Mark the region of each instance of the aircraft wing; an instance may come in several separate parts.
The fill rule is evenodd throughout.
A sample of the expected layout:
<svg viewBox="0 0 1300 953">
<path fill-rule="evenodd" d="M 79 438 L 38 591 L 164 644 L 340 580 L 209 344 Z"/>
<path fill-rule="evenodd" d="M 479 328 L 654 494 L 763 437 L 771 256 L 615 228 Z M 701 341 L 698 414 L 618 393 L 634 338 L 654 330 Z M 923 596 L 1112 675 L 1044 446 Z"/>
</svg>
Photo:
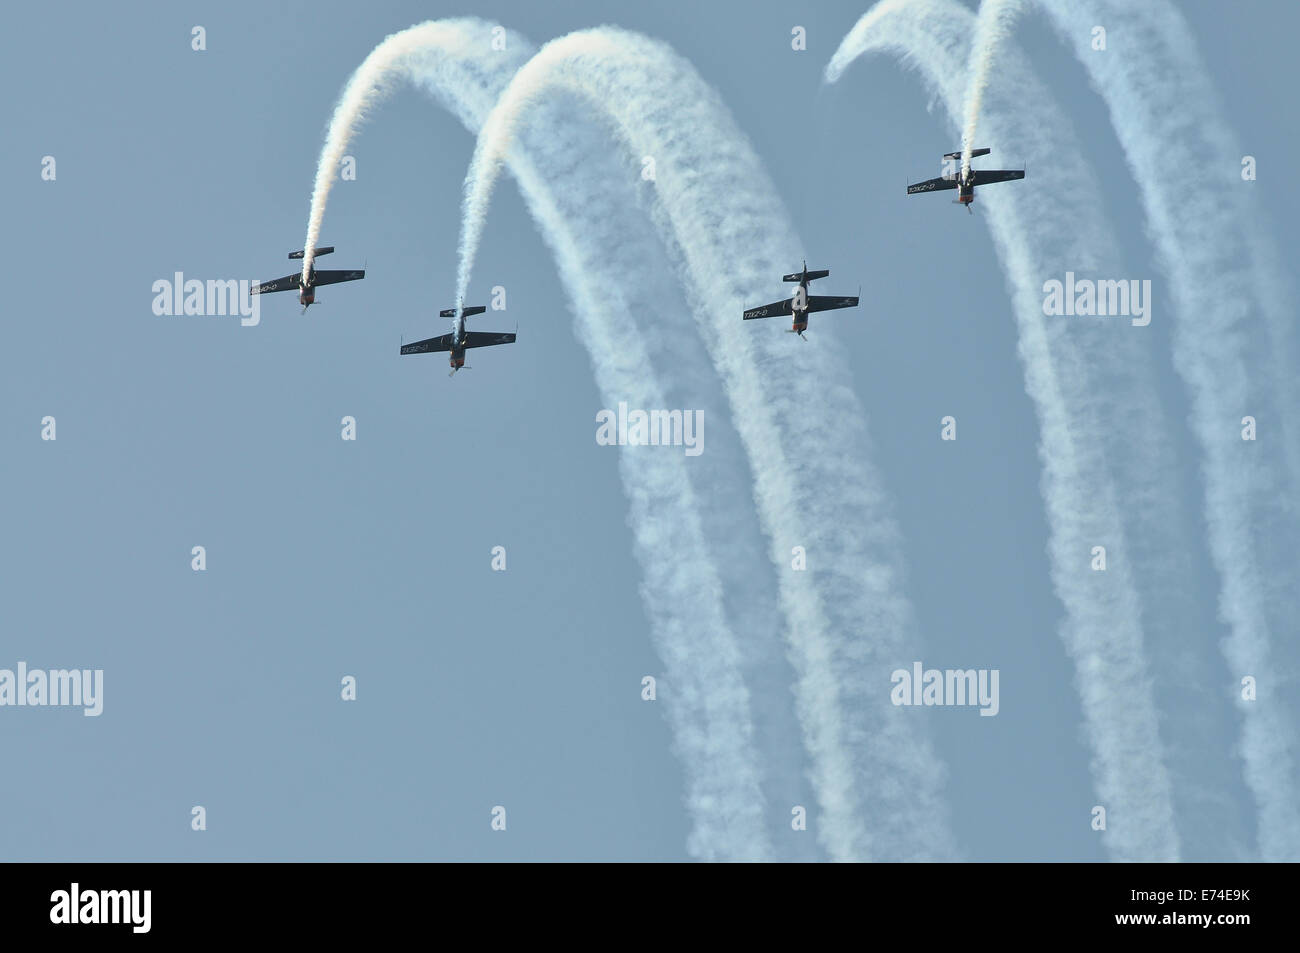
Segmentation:
<svg viewBox="0 0 1300 953">
<path fill-rule="evenodd" d="M 778 316 L 792 313 L 792 299 L 788 298 L 757 308 L 748 310 L 743 312 L 743 319 L 746 320 Z"/>
<path fill-rule="evenodd" d="M 812 312 L 854 307 L 858 305 L 860 299 L 856 296 L 808 296 L 808 311 Z"/>
<path fill-rule="evenodd" d="M 402 355 L 447 351 L 451 349 L 453 334 L 448 333 L 443 335 L 408 344 L 402 345 L 400 351 Z"/>
<path fill-rule="evenodd" d="M 258 282 L 250 287 L 250 294 L 269 293 L 290 290 L 297 290 L 300 286 L 301 273 L 296 273 L 268 282 Z"/>
<path fill-rule="evenodd" d="M 1023 179 L 1025 175 L 1024 170 L 974 170 L 974 185 L 980 185 L 1006 181 Z"/>
<path fill-rule="evenodd" d="M 907 186 L 906 194 L 912 194 L 942 190 L 950 190 L 958 188 L 958 181 L 956 176 L 950 177 L 940 177 L 913 184 Z"/>
<path fill-rule="evenodd" d="M 360 279 L 364 278 L 365 270 L 317 270 L 315 274 L 315 285 L 318 286 Z"/>
<path fill-rule="evenodd" d="M 513 343 L 517 336 L 515 332 L 466 332 L 464 347 L 469 348 Z"/>
</svg>

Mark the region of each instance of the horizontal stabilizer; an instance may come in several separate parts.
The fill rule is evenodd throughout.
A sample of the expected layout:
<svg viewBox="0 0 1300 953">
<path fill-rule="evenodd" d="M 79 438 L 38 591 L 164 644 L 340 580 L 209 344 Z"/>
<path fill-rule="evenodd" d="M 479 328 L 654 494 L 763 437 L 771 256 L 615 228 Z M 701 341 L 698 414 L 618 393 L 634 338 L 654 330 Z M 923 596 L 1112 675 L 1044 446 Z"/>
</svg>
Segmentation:
<svg viewBox="0 0 1300 953">
<path fill-rule="evenodd" d="M 470 316 L 483 313 L 487 310 L 485 306 L 474 306 L 462 309 L 461 313 L 465 316 Z M 456 308 L 442 310 L 438 313 L 440 317 L 456 317 Z"/>
<path fill-rule="evenodd" d="M 971 155 L 972 158 L 990 154 L 991 149 L 986 148 L 972 150 Z M 950 160 L 960 160 L 962 157 L 962 152 L 958 151 L 945 154 L 943 158 Z"/>
<path fill-rule="evenodd" d="M 806 276 L 809 281 L 826 277 L 830 274 L 829 270 L 815 270 L 806 272 Z M 804 273 L 795 273 L 783 276 L 782 280 L 785 282 L 800 282 L 804 277 Z"/>
<path fill-rule="evenodd" d="M 332 253 L 335 250 L 333 246 L 323 246 L 315 248 L 315 258 Z M 289 253 L 288 259 L 303 259 L 305 250 L 299 250 Z"/>
</svg>

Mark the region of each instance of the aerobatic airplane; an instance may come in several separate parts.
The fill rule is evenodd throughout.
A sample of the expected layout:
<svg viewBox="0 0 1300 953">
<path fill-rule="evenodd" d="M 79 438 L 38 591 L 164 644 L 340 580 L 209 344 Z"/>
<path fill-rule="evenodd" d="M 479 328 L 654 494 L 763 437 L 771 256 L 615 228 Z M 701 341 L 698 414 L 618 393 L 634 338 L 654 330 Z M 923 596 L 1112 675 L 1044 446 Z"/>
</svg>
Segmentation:
<svg viewBox="0 0 1300 953">
<path fill-rule="evenodd" d="M 452 331 L 446 334 L 401 346 L 400 355 L 449 351 L 450 376 L 465 366 L 465 350 L 470 348 L 513 343 L 518 335 L 514 332 L 471 332 L 466 330 L 465 317 L 486 312 L 486 306 L 465 307 L 458 315 L 457 309 L 446 309 L 439 312 L 440 317 L 453 317 Z"/>
<path fill-rule="evenodd" d="M 787 332 L 797 334 L 805 340 L 803 333 L 807 328 L 810 312 L 856 307 L 860 301 L 858 296 L 810 296 L 807 291 L 811 281 L 828 276 L 829 270 L 808 271 L 805 259 L 802 272 L 784 275 L 782 281 L 787 282 L 798 282 L 798 287 L 790 298 L 743 312 L 743 319 L 748 320 L 789 314 L 793 316 L 792 326 Z"/>
<path fill-rule="evenodd" d="M 953 204 L 965 205 L 970 213 L 974 198 L 974 190 L 976 186 L 1006 181 L 1023 179 L 1025 175 L 1024 170 L 982 170 L 968 169 L 968 176 L 962 177 L 958 166 L 957 172 L 907 186 L 907 194 L 956 189 L 960 192 L 957 199 Z M 960 162 L 962 152 L 953 152 L 944 155 L 944 160 Z M 972 150 L 972 158 L 989 154 L 991 150 L 986 148 Z"/>
<path fill-rule="evenodd" d="M 299 303 L 303 305 L 303 314 L 315 300 L 315 290 L 316 286 L 361 279 L 365 276 L 365 270 L 327 270 L 317 271 L 313 261 L 304 284 L 301 272 L 267 282 L 260 282 L 250 287 L 250 294 L 262 294 L 295 289 L 299 289 Z M 316 247 L 315 258 L 334 252 L 334 246 Z M 304 250 L 289 252 L 288 259 L 303 259 Z"/>
</svg>

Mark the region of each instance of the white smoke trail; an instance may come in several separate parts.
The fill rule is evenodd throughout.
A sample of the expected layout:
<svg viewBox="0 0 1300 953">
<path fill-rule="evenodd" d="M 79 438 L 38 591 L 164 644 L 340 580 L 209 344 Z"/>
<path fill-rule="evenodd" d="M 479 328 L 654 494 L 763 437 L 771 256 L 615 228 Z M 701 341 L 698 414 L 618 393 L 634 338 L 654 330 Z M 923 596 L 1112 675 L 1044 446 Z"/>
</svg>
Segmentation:
<svg viewBox="0 0 1300 953">
<path fill-rule="evenodd" d="M 1071 4 L 1039 3 L 1085 67 L 1103 99 L 1141 193 L 1143 208 L 1162 268 L 1169 276 L 1175 310 L 1174 363 L 1191 396 L 1191 423 L 1203 451 L 1206 514 L 1213 560 L 1220 577 L 1220 613 L 1230 630 L 1222 646 L 1231 671 L 1225 689 L 1239 699 L 1240 679 L 1248 675 L 1259 679 L 1258 699 L 1240 702 L 1245 779 L 1257 803 L 1259 851 L 1266 860 L 1300 860 L 1300 800 L 1296 795 L 1296 748 L 1295 661 L 1280 658 L 1281 638 L 1295 629 L 1300 536 L 1300 446 L 1296 434 L 1294 310 L 1250 195 L 1254 187 L 1240 178 L 1243 153 L 1226 122 L 1208 70 L 1183 17 L 1164 0 L 1134 4 L 1104 0 L 1081 0 Z M 1251 444 L 1241 440 L 1240 426 L 1245 415 L 1260 420 L 1261 438 Z M 1108 31 L 1109 47 L 1101 52 L 1092 47 L 1098 23 Z"/>
<path fill-rule="evenodd" d="M 969 88 L 966 95 L 965 116 L 962 139 L 961 174 L 963 179 L 970 173 L 971 151 L 975 148 L 976 131 L 985 92 L 987 88 L 999 47 L 1007 38 L 1021 5 L 1021 0 L 982 0 L 976 20 L 969 73 Z"/>
<path fill-rule="evenodd" d="M 452 49 L 465 44 L 470 38 L 463 21 L 430 21 L 389 36 L 370 53 L 350 78 L 332 115 L 319 159 L 314 183 L 304 249 L 302 277 L 306 280 L 312 266 L 329 195 L 340 164 L 350 141 L 370 109 L 392 90 L 394 83 L 407 78 L 406 61 L 411 55 L 435 48 Z"/>
<path fill-rule="evenodd" d="M 642 592 L 656 647 L 666 667 L 660 690 L 687 778 L 687 805 L 695 823 L 687 849 L 702 859 L 767 859 L 771 857 L 747 692 L 741 675 L 742 651 L 726 619 L 721 584 L 701 522 L 698 499 L 680 454 L 644 452 L 620 456 L 620 470 L 628 498 L 636 551 L 644 573 Z M 621 399 L 640 407 L 668 407 L 647 346 L 633 317 L 661 297 L 660 289 L 628 273 L 617 285 L 597 283 L 600 262 L 590 260 L 590 253 L 627 238 L 610 234 L 619 225 L 571 200 L 582 180 L 615 178 L 620 170 L 600 161 L 600 140 L 583 131 L 578 117 L 570 115 L 553 124 L 560 129 L 545 140 L 527 139 L 509 164 L 556 255 L 579 318 L 579 337 L 589 349 L 598 384 L 609 407 Z M 490 25 L 472 19 L 421 24 L 387 39 L 380 47 L 401 55 L 370 56 L 361 68 L 380 89 L 403 77 L 419 84 L 449 107 L 472 132 L 478 129 L 500 90 L 529 49 L 519 36 L 511 36 L 510 53 L 492 49 Z M 354 76 L 341 105 L 354 120 L 333 122 L 322 163 L 342 155 L 356 126 L 354 102 L 373 103 L 376 95 Z M 539 176 L 534 161 L 547 163 L 549 177 Z M 641 248 L 641 262 L 652 261 L 654 248 Z M 556 154 L 567 157 L 567 166 L 557 169 Z M 388 64 L 384 70 L 372 69 L 374 61 Z"/>
<path fill-rule="evenodd" d="M 1171 466 L 1136 330 L 1126 323 L 1087 327 L 1043 315 L 1042 283 L 1068 269 L 1089 274 L 1115 266 L 1113 236 L 1096 210 L 1101 206 L 1094 177 L 1070 146 L 1074 134 L 1013 50 L 1000 53 L 1000 82 L 1016 92 L 1012 109 L 984 110 L 985 141 L 992 146 L 1011 142 L 1054 172 L 1052 180 L 1029 180 L 982 190 L 980 196 L 1007 279 L 1017 323 L 1026 390 L 1036 406 L 1041 432 L 1042 487 L 1049 527 L 1053 585 L 1068 614 L 1061 635 L 1074 664 L 1093 761 L 1094 785 L 1109 818 L 1104 840 L 1113 856 L 1127 860 L 1173 860 L 1181 853 L 1146 654 L 1140 602 L 1127 540 L 1149 533 L 1168 540 L 1167 484 Z M 971 34 L 971 13 L 948 0 L 886 0 L 872 8 L 846 36 L 825 70 L 828 82 L 836 82 L 855 59 L 875 51 L 895 51 L 921 72 L 926 84 L 940 96 L 954 125 L 963 113 L 965 38 Z M 1122 505 L 1110 459 L 1135 455 L 1142 461 L 1120 471 L 1127 490 L 1136 490 L 1137 504 Z M 1090 571 L 1087 554 L 1101 541 L 1112 558 L 1105 574 Z M 1057 175 L 1072 183 L 1068 191 L 1055 188 Z M 1113 379 L 1099 380 L 1099 367 L 1110 367 Z"/>
<path fill-rule="evenodd" d="M 800 249 L 766 174 L 726 110 L 689 64 L 659 43 L 624 31 L 604 28 L 578 32 L 551 42 L 517 73 L 481 132 L 467 178 L 458 290 L 467 287 L 494 182 L 525 118 L 536 125 L 535 107 L 556 93 L 576 95 L 611 120 L 631 156 L 655 160 L 654 211 L 665 241 L 680 253 L 684 280 L 708 348 L 725 381 L 734 419 L 750 458 L 758 506 L 778 575 L 792 663 L 797 673 L 795 694 L 819 806 L 819 840 L 835 859 L 952 856 L 940 789 L 943 773 L 929 746 L 888 698 L 891 671 L 918 651 L 907 639 L 913 627 L 910 608 L 900 594 L 896 533 L 868 458 L 863 412 L 847 384 L 848 374 L 827 326 L 819 325 L 814 344 L 792 348 L 782 334 L 741 326 L 742 308 L 770 294 L 775 278 L 798 262 Z M 816 562 L 816 572 L 790 572 L 791 546 L 802 546 Z M 588 181 L 575 198 L 599 208 L 602 184 Z M 560 132 L 542 125 L 540 135 Z"/>
<path fill-rule="evenodd" d="M 458 308 L 467 291 L 493 192 L 509 152 L 515 141 L 519 125 L 528 116 L 536 98 L 552 90 L 548 80 L 550 69 L 563 61 L 568 46 L 552 40 L 526 65 L 528 82 L 523 82 L 517 77 L 509 86 L 510 97 L 505 107 L 493 109 L 486 119 L 478 136 L 474 152 L 465 178 L 459 258 L 455 298 Z"/>
</svg>

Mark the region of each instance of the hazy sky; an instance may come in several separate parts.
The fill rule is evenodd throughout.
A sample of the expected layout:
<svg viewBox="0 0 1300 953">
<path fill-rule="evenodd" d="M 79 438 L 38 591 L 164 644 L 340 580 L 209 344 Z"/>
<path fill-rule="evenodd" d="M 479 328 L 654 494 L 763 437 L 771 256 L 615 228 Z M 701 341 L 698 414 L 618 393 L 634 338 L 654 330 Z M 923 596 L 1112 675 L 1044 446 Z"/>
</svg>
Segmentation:
<svg viewBox="0 0 1300 953">
<path fill-rule="evenodd" d="M 659 675 L 615 448 L 597 445 L 595 413 L 609 405 L 595 384 L 562 277 L 510 178 L 497 191 L 469 297 L 478 305 L 497 284 L 508 289 L 508 310 L 470 321 L 479 330 L 520 330 L 517 344 L 470 354 L 472 369 L 449 380 L 444 355 L 398 358 L 399 341 L 443 333 L 454 288 L 461 189 L 474 138 L 425 93 L 404 87 L 377 109 L 354 146 L 358 176 L 335 187 L 321 239 L 339 249 L 320 268 L 366 267 L 365 281 L 323 289 L 305 317 L 290 294 L 266 297 L 256 328 L 230 317 L 154 315 L 152 283 L 174 277 L 268 279 L 294 271 L 285 254 L 301 245 L 323 129 L 348 76 L 384 36 L 425 19 L 470 15 L 501 23 L 536 45 L 579 28 L 612 23 L 670 43 L 716 89 L 768 169 L 814 268 L 832 269 L 819 293 L 863 293 L 860 309 L 815 317 L 813 331 L 843 346 L 897 526 L 922 648 L 898 664 L 1001 671 L 998 717 L 945 708 L 910 711 L 936 744 L 958 849 L 972 859 L 1106 860 L 1087 813 L 1095 802 L 1073 666 L 1057 633 L 1064 612 L 1051 586 L 1035 409 L 1027 396 L 1005 281 L 984 223 L 937 196 L 904 196 L 904 183 L 938 174 L 940 154 L 961 146 L 916 77 L 885 56 L 862 61 L 834 87 L 821 83 L 826 61 L 869 4 L 845 2 L 350 4 L 331 2 L 12 9 L 0 45 L 4 86 L 0 258 L 7 266 L 4 348 L 0 349 L 0 429 L 6 441 L 0 557 L 0 667 L 103 669 L 103 714 L 91 719 L 75 709 L 0 707 L 0 860 L 684 860 L 690 820 L 663 703 L 641 700 L 642 676 Z M 1258 157 L 1259 228 L 1292 263 L 1300 196 L 1289 173 L 1300 147 L 1291 49 L 1300 21 L 1295 4 L 1190 2 L 1182 5 L 1245 154 Z M 1068 115 L 1102 188 L 1126 277 L 1163 281 L 1123 153 L 1083 69 L 1036 12 L 1017 25 L 1014 39 Z M 1254 851 L 1255 809 L 1233 752 L 1239 725 L 1162 711 L 1164 734 L 1203 732 L 1220 857 Z M 1189 397 L 1168 356 L 1172 306 L 1157 296 L 1148 338 L 1183 480 L 1172 487 L 1204 543 L 1198 448 L 1186 424 Z M 1188 555 L 1187 639 L 1228 691 L 1215 598 L 1219 582 L 1205 546 Z M 791 832 L 789 803 L 766 804 L 778 857 L 822 858 L 815 831 Z M 710 416 L 699 466 L 744 469 L 730 421 Z M 789 712 L 789 672 L 778 662 L 750 686 L 762 705 Z M 628 278 L 662 288 L 665 314 L 689 306 L 665 259 Z M 792 770 L 790 785 L 817 823 L 814 800 L 786 738 L 760 753 Z M 1195 204 L 1201 158 L 1170 143 L 1170 168 Z M 702 378 L 686 409 L 719 403 L 718 382 Z M 960 417 L 957 445 L 937 439 L 944 414 Z M 807 51 L 790 50 L 792 26 L 807 28 Z M 754 588 L 774 592 L 777 573 L 766 565 Z M 340 679 L 357 678 L 357 700 L 340 699 Z M 495 805 L 508 809 L 506 832 L 489 827 Z M 507 571 L 491 570 L 492 547 L 506 547 Z M 206 571 L 191 571 L 192 547 L 206 547 Z M 357 440 L 340 439 L 342 417 L 356 418 Z M 756 520 L 736 537 L 763 548 Z M 193 806 L 206 808 L 207 830 L 191 830 Z M 986 165 L 1016 167 L 1022 156 L 994 154 Z M 57 441 L 40 439 L 45 416 L 57 419 Z M 206 51 L 191 50 L 193 26 L 206 29 Z M 755 322 L 754 334 L 781 334 L 780 322 Z M 56 159 L 55 181 L 42 180 L 42 157 Z M 752 303 L 778 295 L 778 273 Z M 680 342 L 698 361 L 699 339 Z"/>
</svg>

